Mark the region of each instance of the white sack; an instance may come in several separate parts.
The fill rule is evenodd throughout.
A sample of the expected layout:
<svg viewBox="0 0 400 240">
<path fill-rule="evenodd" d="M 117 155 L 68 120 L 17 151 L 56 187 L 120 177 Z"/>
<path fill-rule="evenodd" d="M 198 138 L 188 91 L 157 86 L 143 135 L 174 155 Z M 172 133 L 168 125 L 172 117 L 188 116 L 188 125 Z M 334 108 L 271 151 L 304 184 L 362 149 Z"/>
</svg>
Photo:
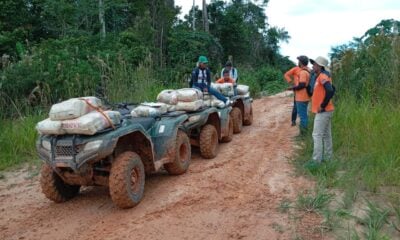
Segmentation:
<svg viewBox="0 0 400 240">
<path fill-rule="evenodd" d="M 177 97 L 177 93 L 176 90 L 172 90 L 168 89 L 169 90 L 164 90 L 159 93 L 157 97 L 157 101 L 163 103 L 171 105 L 176 105 L 178 101 Z"/>
<path fill-rule="evenodd" d="M 231 83 L 212 83 L 211 87 L 215 88 L 217 90 L 225 96 L 232 96 L 234 95 L 234 91 L 233 84 Z"/>
<path fill-rule="evenodd" d="M 237 91 L 239 95 L 246 95 L 249 91 L 249 86 L 245 85 L 240 85 L 240 83 L 237 87 Z"/>
<path fill-rule="evenodd" d="M 178 102 L 176 106 L 176 110 L 179 111 L 196 111 L 203 107 L 203 100 L 196 100 L 198 101 L 188 102 Z"/>
<path fill-rule="evenodd" d="M 203 106 L 210 107 L 224 108 L 225 107 L 225 103 L 222 101 L 216 98 L 215 96 L 211 95 L 205 95 Z"/>
<path fill-rule="evenodd" d="M 211 106 L 214 107 L 220 108 L 224 108 L 225 107 L 225 103 L 223 101 L 216 99 L 214 100 L 212 100 Z"/>
<path fill-rule="evenodd" d="M 111 126 L 108 120 L 100 112 L 94 111 L 75 119 L 62 121 L 62 128 L 69 134 L 74 134 L 93 135 L 98 132 Z M 114 125 L 119 124 L 121 120 L 121 116 L 119 112 L 115 111 L 105 111 L 104 114 L 106 114 Z"/>
<path fill-rule="evenodd" d="M 131 113 L 132 117 L 155 117 L 160 116 L 168 111 L 168 107 L 166 104 L 162 103 L 144 103 L 139 106 L 133 109 Z"/>
<path fill-rule="evenodd" d="M 201 91 L 199 89 L 195 88 L 184 88 L 182 89 L 178 89 L 177 92 L 177 96 L 178 102 L 192 102 L 203 99 L 203 95 Z"/>
<path fill-rule="evenodd" d="M 176 105 L 167 105 L 167 112 L 172 112 L 176 111 Z"/>
<path fill-rule="evenodd" d="M 74 98 L 55 104 L 51 107 L 49 115 L 51 120 L 65 120 L 77 118 L 86 114 L 94 110 L 92 107 L 87 104 L 84 100 L 77 98 Z M 102 105 L 101 100 L 95 97 L 83 97 L 83 99 L 86 99 L 89 103 L 95 107 L 101 107 Z"/>
<path fill-rule="evenodd" d="M 60 121 L 53 121 L 49 118 L 47 119 L 46 119 L 37 123 L 36 128 L 39 133 L 43 135 L 60 135 L 65 134 L 65 132 L 62 128 L 62 122 Z"/>
</svg>

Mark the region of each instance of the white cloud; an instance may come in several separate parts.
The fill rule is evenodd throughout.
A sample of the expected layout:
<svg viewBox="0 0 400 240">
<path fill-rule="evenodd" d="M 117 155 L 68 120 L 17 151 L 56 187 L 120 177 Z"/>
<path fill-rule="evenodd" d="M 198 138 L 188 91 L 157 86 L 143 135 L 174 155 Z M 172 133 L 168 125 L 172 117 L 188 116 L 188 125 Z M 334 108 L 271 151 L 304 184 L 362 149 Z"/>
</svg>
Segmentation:
<svg viewBox="0 0 400 240">
<path fill-rule="evenodd" d="M 360 37 L 370 28 L 376 25 L 383 19 L 387 19 L 391 18 L 398 19 L 400 16 L 400 1 L 388 0 L 373 1 L 371 0 L 336 0 L 332 1 L 324 0 L 320 1 L 306 0 L 299 0 L 289 5 L 287 1 L 277 0 L 270 0 L 267 10 L 268 22 L 273 26 L 285 27 L 291 37 L 289 44 L 282 44 L 281 53 L 290 57 L 291 60 L 296 61 L 296 56 L 303 54 L 313 57 L 320 55 L 327 57 L 331 47 L 350 42 L 355 37 Z"/>
<path fill-rule="evenodd" d="M 290 57 L 291 60 L 296 61 L 296 56 L 303 54 L 313 57 L 320 55 L 327 57 L 331 47 L 350 42 L 355 37 L 361 37 L 368 29 L 373 27 L 382 20 L 391 18 L 399 20 L 400 16 L 400 0 L 289 0 L 269 0 L 266 12 L 268 19 L 268 23 L 272 26 L 284 27 L 288 31 L 291 38 L 289 44 L 282 44 L 281 53 Z M 193 0 L 176 0 L 174 4 L 182 6 L 182 16 L 188 13 L 192 5 Z M 200 5 L 202 0 L 195 0 L 196 5 Z"/>
</svg>

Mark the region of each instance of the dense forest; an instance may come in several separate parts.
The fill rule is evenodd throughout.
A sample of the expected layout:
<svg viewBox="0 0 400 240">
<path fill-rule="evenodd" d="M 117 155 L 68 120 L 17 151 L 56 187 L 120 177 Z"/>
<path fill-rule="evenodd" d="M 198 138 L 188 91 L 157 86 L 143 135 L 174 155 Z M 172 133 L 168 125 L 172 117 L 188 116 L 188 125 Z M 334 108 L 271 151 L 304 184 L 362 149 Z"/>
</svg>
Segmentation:
<svg viewBox="0 0 400 240">
<path fill-rule="evenodd" d="M 1 0 L 0 9 L 0 53 L 1 59 L 0 80 L 0 106 L 3 110 L 0 114 L 0 118 L 14 118 L 29 114 L 33 114 L 54 102 L 70 97 L 99 94 L 112 102 L 122 101 L 131 102 L 151 100 L 161 88 L 186 86 L 188 77 L 199 55 L 207 55 L 210 60 L 211 70 L 216 74 L 229 57 L 239 67 L 243 81 L 253 87 L 254 93 L 269 89 L 280 89 L 280 74 L 293 64 L 287 59 L 279 54 L 279 43 L 290 38 L 287 32 L 282 28 L 269 26 L 265 12 L 268 1 L 213 1 L 201 9 L 197 7 L 182 19 L 178 18 L 181 9 L 176 6 L 173 0 L 132 1 L 128 0 L 73 0 L 52 1 L 48 0 Z M 271 87 L 265 87 L 271 83 Z"/>
</svg>

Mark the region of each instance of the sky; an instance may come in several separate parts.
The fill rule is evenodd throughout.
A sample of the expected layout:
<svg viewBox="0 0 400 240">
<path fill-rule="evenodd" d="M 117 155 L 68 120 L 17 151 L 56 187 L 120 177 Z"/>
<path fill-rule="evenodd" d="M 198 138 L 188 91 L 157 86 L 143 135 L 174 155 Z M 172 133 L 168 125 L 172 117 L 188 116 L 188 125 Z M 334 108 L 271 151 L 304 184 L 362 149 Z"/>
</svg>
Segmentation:
<svg viewBox="0 0 400 240">
<path fill-rule="evenodd" d="M 296 62 L 296 57 L 300 55 L 306 55 L 313 59 L 319 56 L 327 57 L 332 47 L 347 43 L 355 37 L 361 37 L 366 31 L 374 26 L 384 19 L 392 19 L 400 20 L 400 0 L 269 0 L 266 10 L 267 20 L 269 25 L 287 29 L 291 38 L 288 44 L 281 42 L 281 54 L 289 57 L 292 61 Z M 188 13 L 193 3 L 193 0 L 175 0 L 175 4 L 182 7 L 183 16 Z M 201 5 L 202 0 L 195 0 L 195 5 Z M 210 0 L 205 1 L 209 4 Z"/>
</svg>

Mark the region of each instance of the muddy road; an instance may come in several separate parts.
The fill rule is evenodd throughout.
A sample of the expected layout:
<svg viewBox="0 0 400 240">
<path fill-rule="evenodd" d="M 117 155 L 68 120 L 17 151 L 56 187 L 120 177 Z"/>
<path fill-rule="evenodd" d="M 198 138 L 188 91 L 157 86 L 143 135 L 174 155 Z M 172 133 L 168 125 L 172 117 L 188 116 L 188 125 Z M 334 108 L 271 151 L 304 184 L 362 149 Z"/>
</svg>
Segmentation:
<svg viewBox="0 0 400 240">
<path fill-rule="evenodd" d="M 144 198 L 137 207 L 126 210 L 117 209 L 111 200 L 106 187 L 85 187 L 79 196 L 68 202 L 61 204 L 56 204 L 46 199 L 41 192 L 37 175 L 27 169 L 5 173 L 5 178 L 0 180 L 0 239 L 159 239 L 294 239 L 299 236 L 305 239 L 323 239 L 319 234 L 310 233 L 309 229 L 321 220 L 316 216 L 292 217 L 278 209 L 283 200 L 288 199 L 294 201 L 299 192 L 312 188 L 312 183 L 305 179 L 294 174 L 294 170 L 289 161 L 295 152 L 294 137 L 299 133 L 296 127 L 290 127 L 289 117 L 293 99 L 284 94 L 258 99 L 253 103 L 254 121 L 252 126 L 244 127 L 242 133 L 235 135 L 232 142 L 219 145 L 219 154 L 215 159 L 207 160 L 201 158 L 198 152 L 194 151 L 191 166 L 186 174 L 179 176 L 170 176 L 164 172 L 146 178 Z"/>
</svg>

